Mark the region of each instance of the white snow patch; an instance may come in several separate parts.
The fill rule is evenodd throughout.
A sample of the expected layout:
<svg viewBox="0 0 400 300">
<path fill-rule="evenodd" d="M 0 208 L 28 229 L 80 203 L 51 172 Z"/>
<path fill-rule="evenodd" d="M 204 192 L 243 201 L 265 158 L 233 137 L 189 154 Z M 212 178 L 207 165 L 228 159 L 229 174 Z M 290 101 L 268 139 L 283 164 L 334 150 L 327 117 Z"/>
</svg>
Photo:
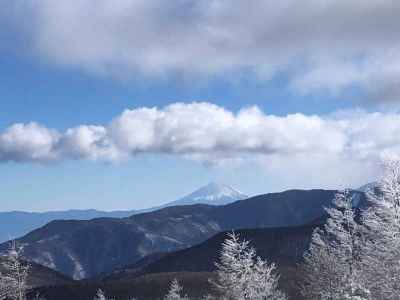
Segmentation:
<svg viewBox="0 0 400 300">
<path fill-rule="evenodd" d="M 74 265 L 73 279 L 78 280 L 82 279 L 86 277 L 86 273 L 84 269 L 84 268 L 76 257 L 70 252 L 66 252 L 66 254 L 71 261 Z"/>
</svg>

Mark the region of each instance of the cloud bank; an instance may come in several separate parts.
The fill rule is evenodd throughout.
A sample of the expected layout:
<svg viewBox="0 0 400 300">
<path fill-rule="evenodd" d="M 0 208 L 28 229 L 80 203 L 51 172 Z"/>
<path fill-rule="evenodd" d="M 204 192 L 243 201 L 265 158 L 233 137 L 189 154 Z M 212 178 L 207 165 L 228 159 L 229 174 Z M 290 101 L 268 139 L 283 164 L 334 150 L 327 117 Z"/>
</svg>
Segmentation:
<svg viewBox="0 0 400 300">
<path fill-rule="evenodd" d="M 172 75 L 199 76 L 203 77 L 235 75 L 253 73 L 261 80 L 269 80 L 277 74 L 286 73 L 291 88 L 304 94 L 325 91 L 336 94 L 350 88 L 360 88 L 369 98 L 384 101 L 398 100 L 400 95 L 400 37 L 398 12 L 400 8 L 400 2 L 387 0 L 378 1 L 314 0 L 303 1 L 291 0 L 274 1 L 190 0 L 167 1 L 155 0 L 120 0 L 116 1 L 100 0 L 57 1 L 47 0 L 37 1 L 15 0 L 0 3 L 0 37 L 9 38 L 0 48 L 18 48 L 20 52 L 27 51 L 57 65 L 70 67 L 105 76 L 126 76 L 135 78 L 139 76 L 168 77 Z"/>
<path fill-rule="evenodd" d="M 255 106 L 244 108 L 237 112 L 233 112 L 216 105 L 205 102 L 175 103 L 162 108 L 151 108 L 143 107 L 125 111 L 106 125 L 81 125 L 61 132 L 36 123 L 14 124 L 0 132 L 0 161 L 29 162 L 43 163 L 68 159 L 119 162 L 141 154 L 163 154 L 174 155 L 209 163 L 220 163 L 234 159 L 261 159 L 265 161 L 277 159 L 291 159 L 304 157 L 311 161 L 314 156 L 325 159 L 346 160 L 365 162 L 377 161 L 383 153 L 398 153 L 400 149 L 400 115 L 387 113 L 368 113 L 361 111 L 349 111 L 324 116 L 306 115 L 300 113 L 283 116 L 268 115 Z"/>
</svg>

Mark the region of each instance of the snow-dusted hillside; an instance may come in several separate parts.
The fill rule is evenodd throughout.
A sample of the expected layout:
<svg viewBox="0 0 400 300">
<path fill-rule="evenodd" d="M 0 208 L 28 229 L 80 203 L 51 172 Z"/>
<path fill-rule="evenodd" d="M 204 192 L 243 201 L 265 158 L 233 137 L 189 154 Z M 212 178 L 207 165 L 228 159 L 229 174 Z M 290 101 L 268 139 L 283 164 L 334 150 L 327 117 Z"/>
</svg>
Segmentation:
<svg viewBox="0 0 400 300">
<path fill-rule="evenodd" d="M 366 192 L 372 191 L 379 186 L 379 183 L 375 181 L 373 182 L 371 182 L 364 185 L 356 189 L 357 191 Z"/>
</svg>

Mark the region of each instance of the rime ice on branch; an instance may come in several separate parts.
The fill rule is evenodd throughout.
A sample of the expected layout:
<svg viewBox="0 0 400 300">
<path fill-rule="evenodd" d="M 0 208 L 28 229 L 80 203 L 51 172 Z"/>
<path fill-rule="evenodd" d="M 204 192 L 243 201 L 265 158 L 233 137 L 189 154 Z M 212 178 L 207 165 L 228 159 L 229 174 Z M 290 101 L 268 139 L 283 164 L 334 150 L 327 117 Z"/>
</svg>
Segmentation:
<svg viewBox="0 0 400 300">
<path fill-rule="evenodd" d="M 22 248 L 18 246 L 16 242 L 12 241 L 8 253 L 3 257 L 4 261 L 2 263 L 3 268 L 5 269 L 4 274 L 0 274 L 0 299 L 5 299 L 26 300 L 26 293 L 28 288 L 27 283 L 27 279 L 30 268 L 30 265 L 22 259 Z"/>
<path fill-rule="evenodd" d="M 262 300 L 266 299 L 281 300 L 287 299 L 284 294 L 278 290 L 278 283 L 279 277 L 276 273 L 276 268 L 274 264 L 270 264 L 256 256 L 256 252 L 254 248 L 250 247 L 249 242 L 244 240 L 240 240 L 239 236 L 232 231 L 222 245 L 222 251 L 220 257 L 220 262 L 216 264 L 217 268 L 217 279 L 214 283 L 222 296 L 222 299 L 239 300 Z"/>
</svg>

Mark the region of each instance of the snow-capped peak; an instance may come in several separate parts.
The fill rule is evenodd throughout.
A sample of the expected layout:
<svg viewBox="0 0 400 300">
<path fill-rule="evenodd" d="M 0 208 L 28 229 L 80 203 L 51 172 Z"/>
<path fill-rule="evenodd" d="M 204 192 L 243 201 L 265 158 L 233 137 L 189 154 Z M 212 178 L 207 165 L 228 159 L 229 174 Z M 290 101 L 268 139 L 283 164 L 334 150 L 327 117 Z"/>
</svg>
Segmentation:
<svg viewBox="0 0 400 300">
<path fill-rule="evenodd" d="M 213 182 L 211 182 L 188 195 L 178 200 L 169 203 L 169 205 L 186 205 L 202 203 L 203 204 L 219 205 L 223 205 L 234 202 L 240 200 L 248 198 L 247 196 L 227 185 Z"/>
</svg>

